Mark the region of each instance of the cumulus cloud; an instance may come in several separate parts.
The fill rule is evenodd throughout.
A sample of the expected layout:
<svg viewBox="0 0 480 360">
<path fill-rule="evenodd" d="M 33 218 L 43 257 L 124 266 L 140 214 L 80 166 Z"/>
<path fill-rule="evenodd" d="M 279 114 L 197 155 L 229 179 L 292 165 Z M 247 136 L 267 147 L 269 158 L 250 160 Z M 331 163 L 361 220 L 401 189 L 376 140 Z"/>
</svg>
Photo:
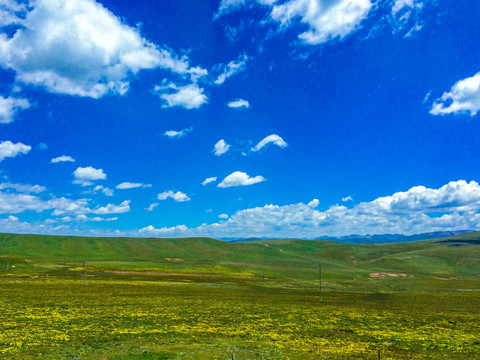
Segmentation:
<svg viewBox="0 0 480 360">
<path fill-rule="evenodd" d="M 228 78 L 236 74 L 245 70 L 247 62 L 249 58 L 246 54 L 241 54 L 237 60 L 230 61 L 227 65 L 221 64 L 216 68 L 220 71 L 220 73 L 217 78 L 214 82 L 215 84 L 220 85 L 224 83 Z"/>
<path fill-rule="evenodd" d="M 287 147 L 288 145 L 281 137 L 275 134 L 273 134 L 266 137 L 257 144 L 256 146 L 251 148 L 251 151 L 256 152 L 258 151 L 269 144 L 273 144 L 283 148 Z"/>
<path fill-rule="evenodd" d="M 76 179 L 72 183 L 78 184 L 82 186 L 87 186 L 92 184 L 92 181 L 100 180 L 104 180 L 108 177 L 103 171 L 103 169 L 96 169 L 90 166 L 86 167 L 79 167 L 75 170 L 73 174 Z"/>
<path fill-rule="evenodd" d="M 51 159 L 51 163 L 66 162 L 75 162 L 75 158 L 74 160 L 71 156 L 63 155 L 55 158 L 53 158 Z"/>
<path fill-rule="evenodd" d="M 31 146 L 26 145 L 22 143 L 13 143 L 10 141 L 2 141 L 4 142 L 0 142 L 0 161 L 3 161 L 5 158 L 10 157 L 15 157 L 19 155 L 20 154 L 26 154 L 31 150 Z"/>
<path fill-rule="evenodd" d="M 247 174 L 239 171 L 236 171 L 226 177 L 217 187 L 223 188 L 239 186 L 245 186 L 254 184 L 259 183 L 265 181 L 265 179 L 263 176 L 259 176 L 251 177 Z"/>
<path fill-rule="evenodd" d="M 160 228 L 158 229 L 151 225 L 148 226 L 143 228 L 137 231 L 141 234 L 150 235 L 169 235 L 176 234 L 187 231 L 189 229 L 184 225 L 180 225 L 173 227 L 166 227 Z"/>
<path fill-rule="evenodd" d="M 220 214 L 218 217 L 221 219 L 227 219 L 230 217 L 226 214 Z"/>
<path fill-rule="evenodd" d="M 319 203 L 320 205 L 320 201 L 318 199 L 314 199 L 308 203 L 307 206 L 312 207 L 310 208 L 314 208 L 318 207 Z"/>
<path fill-rule="evenodd" d="M 108 214 L 115 214 L 129 212 L 130 210 L 130 205 L 129 207 L 130 200 L 126 200 L 119 204 L 120 205 L 108 204 L 107 206 L 101 207 L 98 208 L 93 210 L 92 213 L 97 214 L 103 214 L 101 215 Z"/>
<path fill-rule="evenodd" d="M 22 26 L 10 37 L 7 33 L 0 34 L 0 65 L 15 72 L 17 81 L 46 88 L 49 92 L 98 98 L 106 94 L 123 94 L 129 90 L 129 76 L 145 69 L 164 68 L 178 74 L 190 74 L 195 77 L 205 74 L 206 70 L 190 67 L 187 58 L 174 55 L 169 49 L 161 49 L 141 36 L 139 30 L 126 25 L 116 16 L 102 5 L 93 0 L 38 0 L 31 3 L 32 9 L 20 5 L 3 8 L 0 17 L 5 25 L 18 24 Z"/>
<path fill-rule="evenodd" d="M 451 88 L 450 92 L 446 92 L 434 102 L 430 111 L 431 115 L 441 115 L 463 113 L 470 113 L 470 116 L 475 116 L 480 109 L 480 72 L 473 76 L 459 81 Z"/>
<path fill-rule="evenodd" d="M 77 215 L 83 215 L 93 213 L 97 214 L 118 213 L 129 211 L 128 200 L 119 205 L 108 204 L 104 207 L 99 206 L 92 208 L 88 199 L 80 199 L 74 200 L 63 197 L 59 198 L 53 197 L 45 199 L 37 195 L 45 191 L 44 187 L 37 185 L 11 184 L 1 184 L 0 187 L 0 214 L 16 214 L 28 211 L 43 212 L 48 210 L 52 210 L 52 215 L 56 216 Z M 9 192 L 1 191 L 7 189 L 12 189 L 17 192 Z"/>
<path fill-rule="evenodd" d="M 206 178 L 202 183 L 203 187 L 204 186 L 212 182 L 215 182 L 217 179 L 217 177 L 208 177 L 210 178 Z"/>
<path fill-rule="evenodd" d="M 176 202 L 184 202 L 192 200 L 185 194 L 179 191 L 175 192 L 171 190 L 169 190 L 158 194 L 157 198 L 160 200 L 165 200 L 169 198 L 171 198 Z"/>
<path fill-rule="evenodd" d="M 195 109 L 200 107 L 207 102 L 207 96 L 203 92 L 204 89 L 199 87 L 196 83 L 189 84 L 184 86 L 179 86 L 173 83 L 164 83 L 164 84 L 155 86 L 154 91 L 164 102 L 161 106 L 165 108 L 176 107 L 183 107 L 187 109 Z"/>
<path fill-rule="evenodd" d="M 12 122 L 17 114 L 17 113 L 30 107 L 30 103 L 25 99 L 9 97 L 7 98 L 0 96 L 0 124 L 6 124 Z"/>
<path fill-rule="evenodd" d="M 337 236 L 355 234 L 401 233 L 407 234 L 460 229 L 476 229 L 480 227 L 480 185 L 474 181 L 468 182 L 461 180 L 451 182 L 437 189 L 417 186 L 403 192 L 398 192 L 392 195 L 378 198 L 370 202 L 360 203 L 351 208 L 339 205 L 334 205 L 324 211 L 315 209 L 319 202 L 316 198 L 307 204 L 302 203 L 287 205 L 269 205 L 237 211 L 226 220 L 216 223 L 203 225 L 172 234 L 178 236 L 201 236 L 224 237 L 240 236 L 301 237 L 311 238 L 323 235 Z"/>
<path fill-rule="evenodd" d="M 247 100 L 241 99 L 238 99 L 228 102 L 228 107 L 233 108 L 247 108 L 247 110 L 250 106 L 249 102 Z"/>
<path fill-rule="evenodd" d="M 138 187 L 147 188 L 152 187 L 152 185 L 151 184 L 135 183 L 128 182 L 124 182 L 122 183 L 117 185 L 116 188 L 117 189 L 123 190 L 125 189 L 140 188 Z"/>
<path fill-rule="evenodd" d="M 220 156 L 227 152 L 230 148 L 230 145 L 226 143 L 223 139 L 220 139 L 215 145 L 213 151 L 216 156 Z"/>
<path fill-rule="evenodd" d="M 353 201 L 353 198 L 350 196 L 346 196 L 348 197 L 344 197 L 341 199 L 343 203 L 344 202 Z"/>
</svg>

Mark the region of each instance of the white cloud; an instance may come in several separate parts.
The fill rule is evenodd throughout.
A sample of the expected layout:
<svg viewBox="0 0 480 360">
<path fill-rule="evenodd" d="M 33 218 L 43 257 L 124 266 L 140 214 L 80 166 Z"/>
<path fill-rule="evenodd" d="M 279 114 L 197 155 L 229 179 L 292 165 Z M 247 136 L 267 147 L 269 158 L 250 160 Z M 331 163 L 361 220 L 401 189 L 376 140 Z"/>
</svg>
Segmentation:
<svg viewBox="0 0 480 360">
<path fill-rule="evenodd" d="M 222 188 L 251 185 L 265 181 L 265 178 L 262 176 L 256 176 L 252 178 L 247 173 L 236 171 L 226 177 L 218 186 L 218 187 Z"/>
<path fill-rule="evenodd" d="M 17 17 L 19 9 L 3 9 L 0 18 L 3 22 L 20 23 L 22 27 L 11 37 L 4 33 L 0 37 L 0 64 L 5 68 L 14 70 L 16 74 L 16 81 L 44 87 L 51 92 L 97 98 L 109 93 L 116 94 L 123 94 L 129 89 L 129 76 L 143 69 L 163 68 L 179 74 L 190 74 L 196 78 L 207 71 L 199 68 L 190 68 L 186 57 L 179 58 L 166 49 L 162 49 L 142 37 L 138 29 L 128 26 L 102 5 L 92 0 L 38 0 L 31 3 L 33 7 L 30 12 L 23 7 L 24 13 Z"/>
<path fill-rule="evenodd" d="M 113 190 L 107 187 L 105 187 L 101 185 L 96 185 L 93 190 L 94 192 L 101 191 L 102 191 L 105 196 L 112 196 L 114 195 Z"/>
<path fill-rule="evenodd" d="M 183 86 L 178 86 L 173 83 L 164 84 L 155 86 L 154 91 L 165 103 L 161 106 L 165 108 L 176 107 L 183 107 L 187 109 L 195 109 L 200 107 L 207 102 L 207 96 L 203 92 L 204 89 L 200 87 L 195 83 Z"/>
<path fill-rule="evenodd" d="M 19 220 L 19 218 L 15 216 L 11 215 L 9 217 L 8 215 L 8 220 L 14 222 L 18 222 Z"/>
<path fill-rule="evenodd" d="M 313 208 L 319 207 L 317 206 L 321 203 L 320 202 L 318 199 L 314 199 L 308 203 L 307 206 Z"/>
<path fill-rule="evenodd" d="M 214 18 L 218 18 L 219 16 L 227 14 L 233 11 L 243 7 L 248 3 L 251 3 L 256 1 L 254 0 L 222 0 L 220 4 L 219 8 Z M 277 0 L 255 0 L 260 4 L 267 5 L 271 5 L 275 3 Z"/>
<path fill-rule="evenodd" d="M 20 4 L 13 0 L 0 0 L 0 27 L 11 25 L 17 25 L 23 23 L 22 15 L 26 10 L 26 4 Z"/>
<path fill-rule="evenodd" d="M 247 100 L 241 99 L 238 99 L 228 102 L 228 107 L 233 108 L 247 108 L 247 110 L 250 106 L 249 102 Z"/>
<path fill-rule="evenodd" d="M 155 207 L 156 207 L 160 204 L 158 203 L 152 203 L 149 207 L 144 210 L 149 211 L 153 211 Z"/>
<path fill-rule="evenodd" d="M 52 198 L 45 200 L 38 196 L 29 194 L 30 193 L 40 193 L 43 189 L 40 187 L 28 185 L 23 185 L 17 189 L 20 193 L 9 193 L 0 191 L 0 214 L 15 214 L 24 212 L 30 210 L 30 211 L 41 212 L 48 210 L 53 210 L 52 214 L 55 216 L 76 215 L 83 215 L 91 213 L 99 214 L 118 213 L 129 211 L 129 201 L 125 201 L 119 205 L 109 204 L 103 207 L 98 206 L 93 209 L 89 206 L 89 200 L 85 199 L 80 199 L 74 200 L 63 197 L 59 198 Z M 12 187 L 11 184 L 7 187 Z"/>
<path fill-rule="evenodd" d="M 90 221 L 97 222 L 109 222 L 118 220 L 118 217 L 107 218 L 97 217 L 89 217 L 85 215 L 79 215 L 74 218 L 72 218 L 69 216 L 60 219 L 65 222 L 67 222 L 73 221 L 73 220 L 81 222 L 86 222 Z"/>
<path fill-rule="evenodd" d="M 346 196 L 348 197 L 344 197 L 341 199 L 343 203 L 344 202 L 353 201 L 353 198 L 350 196 Z"/>
<path fill-rule="evenodd" d="M 96 169 L 90 166 L 86 167 L 79 167 L 75 170 L 73 174 L 75 178 L 73 183 L 78 184 L 82 186 L 87 186 L 92 184 L 91 180 L 92 181 L 99 180 L 104 180 L 108 177 L 103 171 L 103 169 Z"/>
<path fill-rule="evenodd" d="M 117 185 L 116 188 L 116 189 L 120 189 L 122 190 L 126 189 L 139 188 L 139 187 L 146 188 L 152 187 L 152 185 L 151 184 L 135 183 L 128 182 L 124 182 L 122 183 Z"/>
<path fill-rule="evenodd" d="M 0 142 L 0 162 L 6 158 L 9 157 L 15 157 L 20 154 L 26 154 L 31 150 L 31 146 L 26 145 L 22 143 L 15 143 L 15 144 L 10 141 L 2 141 L 4 142 Z"/>
<path fill-rule="evenodd" d="M 180 225 L 173 227 L 165 227 L 158 229 L 151 225 L 148 226 L 143 228 L 137 231 L 141 234 L 152 235 L 169 235 L 181 233 L 186 231 L 189 229 L 184 225 Z"/>
<path fill-rule="evenodd" d="M 75 158 L 74 160 L 71 156 L 63 155 L 55 158 L 53 158 L 51 159 L 51 163 L 66 162 L 75 162 Z"/>
<path fill-rule="evenodd" d="M 43 186 L 37 185 L 26 185 L 22 184 L 6 183 L 0 183 L 0 190 L 7 189 L 13 189 L 17 192 L 22 193 L 33 193 L 37 194 L 45 191 L 47 189 Z"/>
<path fill-rule="evenodd" d="M 324 43 L 337 37 L 343 38 L 356 30 L 359 26 L 362 20 L 366 18 L 372 6 L 371 0 L 291 0 L 282 4 L 274 6 L 270 15 L 272 19 L 278 22 L 284 27 L 292 26 L 292 20 L 297 17 L 301 17 L 301 22 L 309 26 L 309 30 L 300 34 L 299 38 L 304 42 L 312 45 Z"/>
<path fill-rule="evenodd" d="M 118 217 L 106 218 L 96 217 L 94 217 L 89 219 L 90 221 L 101 222 L 106 221 L 104 222 L 109 222 L 118 220 Z"/>
<path fill-rule="evenodd" d="M 10 97 L 6 98 L 0 96 L 0 124 L 6 124 L 12 122 L 19 111 L 27 109 L 31 106 L 27 99 L 14 98 Z"/>
<path fill-rule="evenodd" d="M 242 54 L 236 61 L 231 61 L 226 65 L 220 64 L 218 68 L 221 72 L 220 74 L 214 82 L 215 84 L 219 85 L 224 83 L 226 79 L 246 69 L 246 64 L 249 58 L 246 54 Z"/>
<path fill-rule="evenodd" d="M 434 115 L 442 115 L 455 113 L 465 113 L 469 112 L 471 116 L 475 116 L 480 109 L 480 72 L 473 76 L 459 81 L 451 88 L 450 92 L 446 92 L 433 103 L 430 113 Z"/>
<path fill-rule="evenodd" d="M 251 151 L 255 152 L 258 151 L 268 144 L 273 144 L 283 148 L 287 147 L 288 145 L 281 137 L 275 134 L 273 134 L 266 137 L 262 140 L 254 147 L 251 148 Z"/>
<path fill-rule="evenodd" d="M 395 0 L 392 7 L 391 12 L 391 24 L 393 28 L 393 32 L 396 33 L 405 29 L 410 29 L 406 32 L 405 37 L 410 37 L 416 32 L 420 31 L 423 26 L 420 17 L 422 11 L 424 6 L 423 2 L 419 0 Z"/>
<path fill-rule="evenodd" d="M 98 208 L 93 210 L 92 213 L 97 214 L 115 214 L 129 212 L 130 210 L 130 205 L 129 207 L 130 200 L 126 200 L 119 204 L 120 205 L 108 204 L 107 206 L 101 207 Z"/>
<path fill-rule="evenodd" d="M 219 7 L 216 17 L 220 16 L 219 15 L 227 13 L 236 8 L 239 8 L 245 5 L 246 1 L 247 0 L 222 0 Z"/>
<path fill-rule="evenodd" d="M 192 200 L 185 194 L 179 191 L 176 192 L 176 193 L 171 190 L 169 190 L 158 194 L 157 198 L 160 200 L 165 200 L 169 198 L 171 198 L 176 202 L 184 202 Z"/>
<path fill-rule="evenodd" d="M 176 138 L 178 139 L 192 132 L 193 131 L 193 127 L 189 127 L 191 128 L 182 129 L 184 130 L 178 131 L 170 130 L 165 132 L 164 135 L 169 137 L 172 138 Z"/>
<path fill-rule="evenodd" d="M 208 177 L 210 178 L 206 178 L 202 183 L 203 187 L 204 186 L 212 182 L 215 182 L 217 179 L 217 177 Z"/>
<path fill-rule="evenodd" d="M 301 203 L 281 206 L 277 205 L 270 205 L 237 211 L 227 220 L 211 224 L 204 224 L 198 227 L 175 232 L 171 227 L 172 236 L 201 236 L 224 237 L 238 236 L 301 237 L 311 238 L 323 235 L 337 236 L 355 234 L 401 233 L 408 234 L 436 231 L 467 229 L 476 229 L 480 227 L 480 185 L 474 181 L 468 182 L 461 180 L 451 182 L 437 189 L 416 186 L 404 192 L 398 192 L 390 196 L 381 197 L 369 202 L 360 203 L 351 208 L 345 206 L 335 205 L 324 211 L 316 210 L 318 203 L 317 198 L 307 204 Z"/>
<path fill-rule="evenodd" d="M 223 139 L 220 139 L 215 145 L 213 151 L 216 156 L 220 156 L 228 151 L 230 147 L 230 145 L 226 143 Z"/>
<path fill-rule="evenodd" d="M 221 219 L 227 219 L 230 217 L 226 214 L 220 214 L 218 217 Z"/>
</svg>

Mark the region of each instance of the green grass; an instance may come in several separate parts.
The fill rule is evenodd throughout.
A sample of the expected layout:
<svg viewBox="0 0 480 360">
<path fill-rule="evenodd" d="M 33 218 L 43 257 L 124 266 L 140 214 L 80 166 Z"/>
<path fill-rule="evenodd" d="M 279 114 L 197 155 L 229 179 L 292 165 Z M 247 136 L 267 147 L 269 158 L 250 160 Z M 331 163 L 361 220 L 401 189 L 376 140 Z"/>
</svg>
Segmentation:
<svg viewBox="0 0 480 360">
<path fill-rule="evenodd" d="M 476 359 L 480 350 L 480 257 L 479 232 L 451 238 L 396 244 L 350 245 L 324 241 L 287 240 L 229 243 L 207 238 L 173 239 L 96 238 L 0 234 L 0 358 L 15 359 L 230 359 L 233 353 L 239 359 L 376 359 L 380 350 L 382 359 Z M 83 259 L 87 264 L 87 285 L 80 285 Z M 322 297 L 318 289 L 318 263 L 322 264 Z"/>
</svg>

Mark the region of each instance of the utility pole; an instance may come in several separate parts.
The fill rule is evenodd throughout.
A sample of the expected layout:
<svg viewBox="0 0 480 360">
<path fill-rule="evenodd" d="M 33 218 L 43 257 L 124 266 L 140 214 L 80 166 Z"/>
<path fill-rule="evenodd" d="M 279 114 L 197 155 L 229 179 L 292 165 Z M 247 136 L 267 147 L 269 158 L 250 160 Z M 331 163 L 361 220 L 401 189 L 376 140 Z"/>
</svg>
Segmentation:
<svg viewBox="0 0 480 360">
<path fill-rule="evenodd" d="M 323 299 L 322 292 L 322 266 L 320 262 L 319 264 L 319 285 L 320 301 L 324 300 Z"/>
<path fill-rule="evenodd" d="M 86 263 L 84 259 L 83 264 L 83 273 L 81 279 L 81 284 L 86 285 Z"/>
</svg>

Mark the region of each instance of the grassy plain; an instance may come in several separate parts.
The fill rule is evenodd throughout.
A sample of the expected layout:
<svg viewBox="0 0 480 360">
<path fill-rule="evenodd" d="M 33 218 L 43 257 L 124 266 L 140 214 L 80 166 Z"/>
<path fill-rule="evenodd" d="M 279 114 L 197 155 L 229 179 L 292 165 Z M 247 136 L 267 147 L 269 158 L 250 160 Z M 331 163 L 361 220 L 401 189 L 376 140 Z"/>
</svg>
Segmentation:
<svg viewBox="0 0 480 360">
<path fill-rule="evenodd" d="M 352 245 L 321 241 L 284 240 L 233 244 L 205 238 L 177 239 L 80 238 L 0 234 L 0 357 L 12 359 L 231 359 L 234 353 L 236 359 L 358 359 L 393 359 L 480 359 L 480 234 L 473 233 L 453 238 L 401 244 L 375 245 Z M 83 259 L 87 264 L 87 285 L 80 285 Z M 322 294 L 319 290 L 319 263 L 322 264 Z"/>
</svg>

